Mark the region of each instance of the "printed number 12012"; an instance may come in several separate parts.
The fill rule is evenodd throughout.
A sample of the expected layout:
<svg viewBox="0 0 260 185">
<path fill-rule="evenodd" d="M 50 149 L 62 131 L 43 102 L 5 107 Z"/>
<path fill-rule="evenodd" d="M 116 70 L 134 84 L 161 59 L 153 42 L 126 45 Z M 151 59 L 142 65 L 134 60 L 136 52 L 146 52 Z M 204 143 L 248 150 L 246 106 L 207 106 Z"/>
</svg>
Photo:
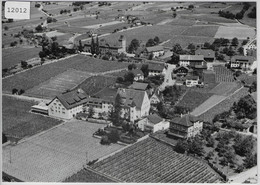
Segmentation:
<svg viewBox="0 0 260 185">
<path fill-rule="evenodd" d="M 12 8 L 8 7 L 7 10 L 8 13 L 27 13 L 27 8 L 16 8 L 10 7 Z"/>
</svg>

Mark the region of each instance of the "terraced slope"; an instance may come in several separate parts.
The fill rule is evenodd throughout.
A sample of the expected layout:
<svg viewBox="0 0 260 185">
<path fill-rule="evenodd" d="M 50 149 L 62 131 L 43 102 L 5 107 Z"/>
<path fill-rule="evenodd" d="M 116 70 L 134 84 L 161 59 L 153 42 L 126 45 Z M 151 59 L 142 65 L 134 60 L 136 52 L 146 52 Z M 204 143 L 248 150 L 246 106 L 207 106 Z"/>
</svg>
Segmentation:
<svg viewBox="0 0 260 185">
<path fill-rule="evenodd" d="M 164 143 L 158 141 L 150 137 L 147 138 L 109 157 L 94 164 L 89 168 L 110 177 L 117 179 L 122 182 L 130 182 L 147 183 L 149 182 L 158 183 L 211 183 L 215 182 L 220 179 L 219 175 L 214 171 L 206 164 L 191 157 L 174 152 L 171 146 Z"/>
</svg>

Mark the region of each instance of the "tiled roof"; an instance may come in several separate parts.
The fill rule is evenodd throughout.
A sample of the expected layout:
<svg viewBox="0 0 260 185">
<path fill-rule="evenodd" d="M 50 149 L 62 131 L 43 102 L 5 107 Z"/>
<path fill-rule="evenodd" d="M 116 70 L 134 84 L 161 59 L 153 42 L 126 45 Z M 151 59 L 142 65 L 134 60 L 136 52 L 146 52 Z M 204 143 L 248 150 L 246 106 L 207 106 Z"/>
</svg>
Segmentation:
<svg viewBox="0 0 260 185">
<path fill-rule="evenodd" d="M 135 77 L 139 75 L 143 76 L 144 75 L 142 71 L 143 70 L 137 69 L 131 70 L 132 74 L 133 73 Z"/>
<path fill-rule="evenodd" d="M 140 109 L 141 109 L 142 104 L 145 96 L 146 91 L 131 89 L 123 89 L 119 88 L 117 92 L 119 93 L 122 99 L 124 99 L 124 105 L 127 106 L 128 106 L 134 102 L 137 108 Z"/>
<path fill-rule="evenodd" d="M 164 120 L 162 119 L 164 118 L 162 118 L 156 114 L 152 114 L 152 115 L 147 116 L 147 120 L 148 119 L 150 123 L 155 124 L 159 123 Z"/>
<path fill-rule="evenodd" d="M 158 71 L 163 71 L 164 67 L 165 68 L 163 64 L 156 64 L 150 63 L 148 64 L 148 68 L 149 70 Z"/>
<path fill-rule="evenodd" d="M 181 117 L 177 117 L 171 120 L 172 123 L 178 124 L 189 127 L 194 125 L 192 124 L 197 121 L 198 121 L 200 120 L 196 117 L 192 115 L 188 114 L 185 115 Z"/>
<path fill-rule="evenodd" d="M 186 76 L 186 80 L 198 80 L 199 78 L 199 76 Z"/>
<path fill-rule="evenodd" d="M 114 102 L 116 97 L 117 91 L 117 89 L 114 89 L 112 88 L 107 87 L 97 93 L 93 95 L 96 97 L 98 97 L 104 101 L 113 102 Z"/>
<path fill-rule="evenodd" d="M 88 101 L 87 99 L 87 95 L 85 93 L 79 92 L 76 90 L 72 91 L 64 93 L 63 93 L 54 98 L 49 104 L 55 99 L 57 98 L 63 105 L 66 109 L 70 109 L 80 105 L 87 102 Z"/>
<path fill-rule="evenodd" d="M 133 84 L 128 87 L 128 88 L 132 89 L 141 90 L 146 90 L 149 84 L 147 83 L 134 82 Z"/>
<path fill-rule="evenodd" d="M 204 60 L 204 56 L 202 55 L 182 55 L 178 56 L 180 57 L 180 62 L 182 60 L 186 60 L 190 61 L 194 60 L 198 61 L 196 60 L 202 60 L 200 61 Z"/>
<path fill-rule="evenodd" d="M 205 59 L 206 58 L 215 58 L 215 51 L 214 51 L 210 49 L 199 49 L 195 51 L 195 55 L 203 55 Z"/>
<path fill-rule="evenodd" d="M 164 50 L 164 47 L 162 46 L 151 46 L 153 47 L 148 47 L 146 48 L 147 52 L 153 52 L 160 51 Z"/>
<path fill-rule="evenodd" d="M 231 58 L 231 62 L 244 61 L 248 61 L 249 63 L 253 63 L 255 60 L 256 62 L 256 58 L 252 56 L 234 56 Z"/>
</svg>

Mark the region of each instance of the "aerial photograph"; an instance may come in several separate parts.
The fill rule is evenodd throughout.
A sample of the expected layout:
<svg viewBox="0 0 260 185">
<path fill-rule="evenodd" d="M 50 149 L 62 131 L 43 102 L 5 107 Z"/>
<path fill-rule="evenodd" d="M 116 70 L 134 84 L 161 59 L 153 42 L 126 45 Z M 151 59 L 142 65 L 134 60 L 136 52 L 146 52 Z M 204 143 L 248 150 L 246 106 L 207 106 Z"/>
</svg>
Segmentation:
<svg viewBox="0 0 260 185">
<path fill-rule="evenodd" d="M 2 1 L 2 167 L 2 182 L 99 183 L 245 183 L 258 184 L 257 163 L 257 52 L 256 1 L 200 1 L 110 1 L 37 1 L 30 2 L 30 19 L 15 19 L 5 16 L 6 1 Z"/>
</svg>

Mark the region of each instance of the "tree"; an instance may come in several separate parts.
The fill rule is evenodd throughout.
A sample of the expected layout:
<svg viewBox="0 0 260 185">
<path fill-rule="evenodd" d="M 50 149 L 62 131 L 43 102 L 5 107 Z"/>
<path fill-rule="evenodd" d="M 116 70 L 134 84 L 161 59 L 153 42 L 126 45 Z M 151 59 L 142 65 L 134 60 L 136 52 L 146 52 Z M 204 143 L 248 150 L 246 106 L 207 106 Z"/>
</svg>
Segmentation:
<svg viewBox="0 0 260 185">
<path fill-rule="evenodd" d="M 132 53 L 137 50 L 140 45 L 139 41 L 137 39 L 133 39 L 130 44 L 128 48 L 128 52 L 131 53 Z"/>
<path fill-rule="evenodd" d="M 156 45 L 159 44 L 160 40 L 158 36 L 155 36 L 154 41 L 156 44 Z"/>
<path fill-rule="evenodd" d="M 176 54 L 182 54 L 183 52 L 183 50 L 180 44 L 178 43 L 176 43 L 173 47 L 172 52 Z"/>
<path fill-rule="evenodd" d="M 192 43 L 191 42 L 188 46 L 188 49 L 192 52 L 194 52 L 196 48 L 194 44 Z"/>
<path fill-rule="evenodd" d="M 167 117 L 167 114 L 166 109 L 162 101 L 160 101 L 157 105 L 157 109 L 160 116 L 160 117 L 165 118 Z"/>
<path fill-rule="evenodd" d="M 228 48 L 228 50 L 226 54 L 229 56 L 234 56 L 235 54 L 235 52 L 231 46 Z"/>
<path fill-rule="evenodd" d="M 178 140 L 174 148 L 174 149 L 177 153 L 181 153 L 181 154 L 185 153 L 188 149 L 188 144 L 186 140 Z"/>
<path fill-rule="evenodd" d="M 81 53 L 83 50 L 82 41 L 80 39 L 79 41 L 79 45 L 78 49 Z"/>
<path fill-rule="evenodd" d="M 214 155 L 213 151 L 209 151 L 209 152 L 206 157 L 207 160 L 213 159 L 212 158 Z"/>
<path fill-rule="evenodd" d="M 39 25 L 34 29 L 38 32 L 42 32 L 43 30 L 42 26 L 40 25 Z"/>
<path fill-rule="evenodd" d="M 129 64 L 128 66 L 128 70 L 136 69 L 138 67 L 134 64 Z"/>
<path fill-rule="evenodd" d="M 113 108 L 109 113 L 109 119 L 112 123 L 113 125 L 117 126 L 121 126 L 122 124 L 122 120 L 121 116 L 122 106 L 123 105 L 121 96 L 118 94 L 115 99 L 115 103 Z"/>
<path fill-rule="evenodd" d="M 99 41 L 98 37 L 96 37 L 95 51 L 95 54 L 99 55 L 100 54 Z"/>
<path fill-rule="evenodd" d="M 100 144 L 104 145 L 108 145 L 112 142 L 110 142 L 107 135 L 103 135 L 105 136 L 102 136 L 100 143 Z"/>
<path fill-rule="evenodd" d="M 94 115 L 95 114 L 94 109 L 91 105 L 88 110 L 88 118 L 92 118 Z"/>
<path fill-rule="evenodd" d="M 108 135 L 108 138 L 111 143 L 117 143 L 115 142 L 119 141 L 120 137 L 117 129 L 113 129 Z"/>
<path fill-rule="evenodd" d="M 231 42 L 232 46 L 237 46 L 239 43 L 237 38 L 235 37 L 234 37 Z"/>
<path fill-rule="evenodd" d="M 194 138 L 190 139 L 188 139 L 188 153 L 193 154 L 195 154 L 199 156 L 203 156 L 203 155 L 205 152 L 203 146 L 204 145 L 202 141 L 199 137 L 200 136 L 195 136 Z"/>
<path fill-rule="evenodd" d="M 209 47 L 210 49 L 210 43 L 206 42 L 204 44 L 204 48 L 208 49 Z"/>
<path fill-rule="evenodd" d="M 18 93 L 18 89 L 14 88 L 12 90 L 12 94 L 17 94 Z"/>
<path fill-rule="evenodd" d="M 248 42 L 248 40 L 243 40 L 242 43 L 242 45 L 246 45 Z"/>
<path fill-rule="evenodd" d="M 236 136 L 234 140 L 235 141 L 233 147 L 234 148 L 236 153 L 241 156 L 245 156 L 249 153 L 252 153 L 253 148 L 254 144 L 253 137 L 251 136 L 247 136 L 243 138 L 240 136 Z"/>
<path fill-rule="evenodd" d="M 146 44 L 146 47 L 150 47 L 156 45 L 154 41 L 154 39 L 149 39 Z"/>
<path fill-rule="evenodd" d="M 250 168 L 257 165 L 257 154 L 255 154 L 257 153 L 253 154 L 249 152 L 249 153 L 246 154 L 246 158 L 244 160 L 244 164 L 245 168 Z"/>
<path fill-rule="evenodd" d="M 141 70 L 143 73 L 145 78 L 146 77 L 149 75 L 149 70 L 148 66 L 149 68 L 148 64 L 144 64 L 141 66 Z"/>
<path fill-rule="evenodd" d="M 258 91 L 257 90 L 257 82 L 255 80 L 250 87 L 249 90 L 250 93 Z"/>
<path fill-rule="evenodd" d="M 24 93 L 26 91 L 22 89 L 20 89 L 20 92 L 19 90 L 18 95 L 20 95 Z"/>
<path fill-rule="evenodd" d="M 148 55 L 148 60 L 152 60 L 154 56 L 153 53 L 150 53 L 149 57 Z"/>
<path fill-rule="evenodd" d="M 125 74 L 124 77 L 124 81 L 126 82 L 130 82 L 132 84 L 134 80 L 135 77 L 133 73 L 131 72 L 129 72 Z"/>
<path fill-rule="evenodd" d="M 91 50 L 91 54 L 94 55 L 95 53 L 95 44 L 93 36 L 92 36 L 90 50 Z"/>
<path fill-rule="evenodd" d="M 215 141 L 213 137 L 210 136 L 207 140 L 207 144 L 205 144 L 209 147 L 213 147 L 214 148 Z"/>
<path fill-rule="evenodd" d="M 256 113 L 257 107 L 256 103 L 253 98 L 249 95 L 248 95 L 244 97 L 239 100 L 237 104 L 233 107 L 232 107 L 234 111 L 236 114 L 240 113 L 240 112 L 244 114 L 245 116 L 246 117 L 250 119 L 254 119 L 256 117 Z"/>
<path fill-rule="evenodd" d="M 28 63 L 27 62 L 22 60 L 21 62 L 21 66 L 24 70 L 25 69 L 28 67 Z"/>
<path fill-rule="evenodd" d="M 244 51 L 243 47 L 239 47 L 238 50 L 239 53 L 242 54 L 244 53 Z"/>
</svg>

